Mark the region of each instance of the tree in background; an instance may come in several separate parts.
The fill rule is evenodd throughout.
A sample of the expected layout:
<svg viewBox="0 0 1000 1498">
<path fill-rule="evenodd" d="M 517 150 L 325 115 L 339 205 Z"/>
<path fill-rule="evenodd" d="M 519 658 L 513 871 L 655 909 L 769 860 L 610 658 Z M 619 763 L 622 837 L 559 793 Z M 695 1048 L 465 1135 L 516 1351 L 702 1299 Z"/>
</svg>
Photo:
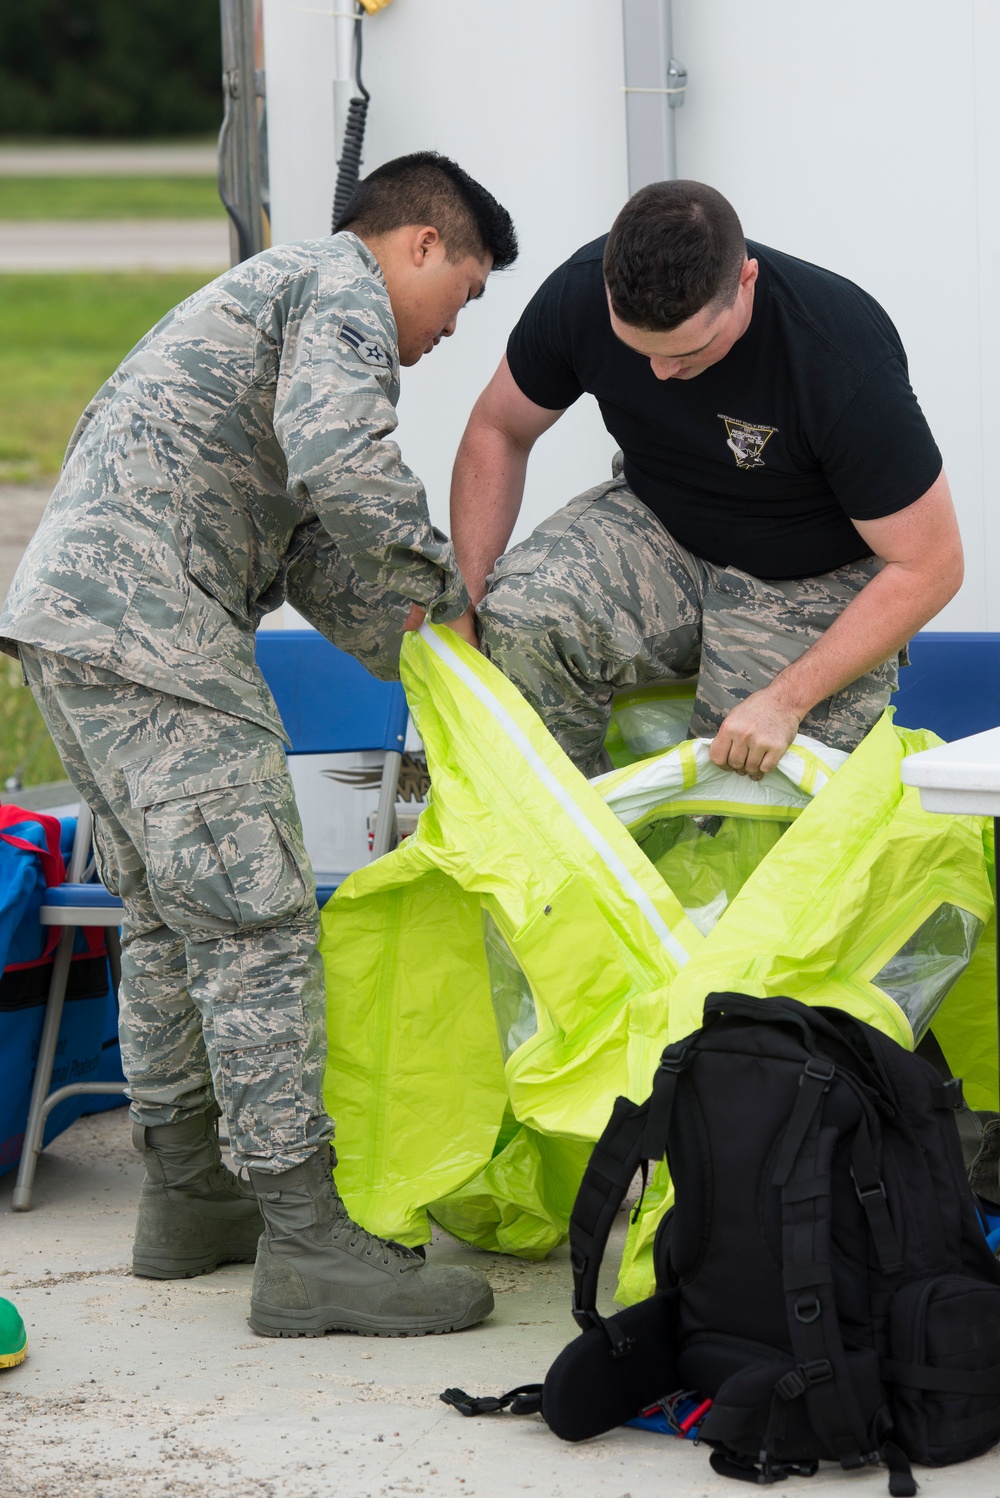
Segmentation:
<svg viewBox="0 0 1000 1498">
<path fill-rule="evenodd" d="M 219 128 L 222 111 L 220 23 L 218 0 L 2 0 L 0 7 L 0 134 L 131 138 L 209 133 Z"/>
</svg>

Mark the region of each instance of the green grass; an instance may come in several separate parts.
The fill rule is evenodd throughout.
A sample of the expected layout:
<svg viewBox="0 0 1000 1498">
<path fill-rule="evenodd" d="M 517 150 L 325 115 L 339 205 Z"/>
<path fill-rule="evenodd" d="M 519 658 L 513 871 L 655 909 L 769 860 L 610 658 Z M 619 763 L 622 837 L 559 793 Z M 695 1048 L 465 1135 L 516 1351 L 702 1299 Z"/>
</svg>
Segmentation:
<svg viewBox="0 0 1000 1498">
<path fill-rule="evenodd" d="M 68 439 L 83 408 L 126 353 L 163 314 L 205 282 L 206 275 L 190 272 L 173 274 L 57 275 L 5 275 L 0 278 L 0 481 L 27 481 L 56 475 Z M 18 663 L 0 654 L 0 786 L 15 774 L 25 786 L 63 779 L 65 774 L 30 691 L 22 685 Z"/>
<path fill-rule="evenodd" d="M 15 774 L 24 786 L 40 784 L 65 779 L 65 772 L 30 690 L 21 683 L 20 665 L 10 657 L 0 655 L 0 787 Z M 6 792 L 5 799 L 16 798 L 16 792 Z"/>
<path fill-rule="evenodd" d="M 225 215 L 214 179 L 210 177 L 178 177 L 76 176 L 70 177 L 0 177 L 0 220 L 179 218 L 216 218 Z"/>
<path fill-rule="evenodd" d="M 0 280 L 0 482 L 25 482 L 57 474 L 67 442 L 84 407 L 129 350 L 163 314 L 207 281 L 205 273 L 160 274 L 4 275 Z"/>
</svg>

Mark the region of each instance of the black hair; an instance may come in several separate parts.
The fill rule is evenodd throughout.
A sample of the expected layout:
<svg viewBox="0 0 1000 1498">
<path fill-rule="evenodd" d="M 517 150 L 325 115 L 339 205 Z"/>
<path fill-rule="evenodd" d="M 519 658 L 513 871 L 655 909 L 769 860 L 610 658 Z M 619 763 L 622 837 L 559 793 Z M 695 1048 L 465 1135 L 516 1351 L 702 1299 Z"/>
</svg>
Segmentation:
<svg viewBox="0 0 1000 1498">
<path fill-rule="evenodd" d="M 364 237 L 376 237 L 408 225 L 425 224 L 438 229 L 449 261 L 456 263 L 471 255 L 479 259 L 492 255 L 494 271 L 508 268 L 519 255 L 516 233 L 509 213 L 494 197 L 452 160 L 434 151 L 419 151 L 386 162 L 359 182 L 334 227 L 334 233 L 348 228 Z"/>
<path fill-rule="evenodd" d="M 736 211 L 718 191 L 704 184 L 684 179 L 646 185 L 630 198 L 614 222 L 606 244 L 603 267 L 612 310 L 624 324 L 650 331 L 671 331 L 709 305 L 730 306 L 735 299 L 746 254 L 745 238 Z"/>
</svg>

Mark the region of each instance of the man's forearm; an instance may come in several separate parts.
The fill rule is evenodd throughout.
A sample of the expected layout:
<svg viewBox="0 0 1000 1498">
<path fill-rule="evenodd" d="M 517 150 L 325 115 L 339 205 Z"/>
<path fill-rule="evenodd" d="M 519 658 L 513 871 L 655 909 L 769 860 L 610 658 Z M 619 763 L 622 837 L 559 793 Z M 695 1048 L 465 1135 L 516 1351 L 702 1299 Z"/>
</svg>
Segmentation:
<svg viewBox="0 0 1000 1498">
<path fill-rule="evenodd" d="M 497 558 L 505 549 L 520 509 L 529 451 L 513 442 L 507 435 L 491 426 L 470 424 L 459 448 L 452 479 L 450 525 L 455 552 L 473 604 L 478 604 L 486 590 L 486 580 Z"/>
<path fill-rule="evenodd" d="M 955 595 L 957 585 L 946 571 L 932 577 L 890 562 L 862 590 L 818 640 L 799 659 L 783 670 L 765 691 L 801 719 L 820 702 L 890 658 Z"/>
<path fill-rule="evenodd" d="M 956 572 L 946 559 L 936 577 L 891 562 L 861 590 L 839 617 L 801 657 L 783 670 L 768 686 L 751 694 L 728 714 L 709 750 L 713 761 L 757 780 L 776 766 L 798 730 L 800 722 L 814 706 L 894 655 L 953 595 L 961 578 L 960 553 Z"/>
<path fill-rule="evenodd" d="M 902 510 L 871 521 L 854 520 L 855 527 L 875 555 L 886 563 L 821 636 L 799 659 L 780 672 L 768 686 L 749 695 L 728 714 L 711 745 L 712 762 L 758 779 L 775 768 L 794 737 L 803 718 L 812 708 L 887 660 L 950 601 L 961 585 L 963 574 L 962 546 L 947 479 L 942 469 L 930 490 Z"/>
</svg>

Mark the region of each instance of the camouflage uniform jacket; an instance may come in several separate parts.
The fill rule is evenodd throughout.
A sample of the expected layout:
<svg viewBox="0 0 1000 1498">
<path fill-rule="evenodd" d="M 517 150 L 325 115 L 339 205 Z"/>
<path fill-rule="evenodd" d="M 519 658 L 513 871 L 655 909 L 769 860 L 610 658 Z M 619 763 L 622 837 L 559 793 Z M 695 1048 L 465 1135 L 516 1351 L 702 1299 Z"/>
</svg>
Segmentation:
<svg viewBox="0 0 1000 1498">
<path fill-rule="evenodd" d="M 100 666 L 141 684 L 233 713 L 284 734 L 277 713 L 254 659 L 254 631 L 262 615 L 283 602 L 286 572 L 322 528 L 360 579 L 422 604 L 438 622 L 459 616 L 468 602 L 449 542 L 430 525 L 423 488 L 391 440 L 399 391 L 397 334 L 384 279 L 375 257 L 356 235 L 342 235 L 273 248 L 228 271 L 169 313 L 132 351 L 86 409 L 71 439 L 62 474 L 0 613 L 0 647 L 14 654 L 19 641 Z"/>
</svg>

